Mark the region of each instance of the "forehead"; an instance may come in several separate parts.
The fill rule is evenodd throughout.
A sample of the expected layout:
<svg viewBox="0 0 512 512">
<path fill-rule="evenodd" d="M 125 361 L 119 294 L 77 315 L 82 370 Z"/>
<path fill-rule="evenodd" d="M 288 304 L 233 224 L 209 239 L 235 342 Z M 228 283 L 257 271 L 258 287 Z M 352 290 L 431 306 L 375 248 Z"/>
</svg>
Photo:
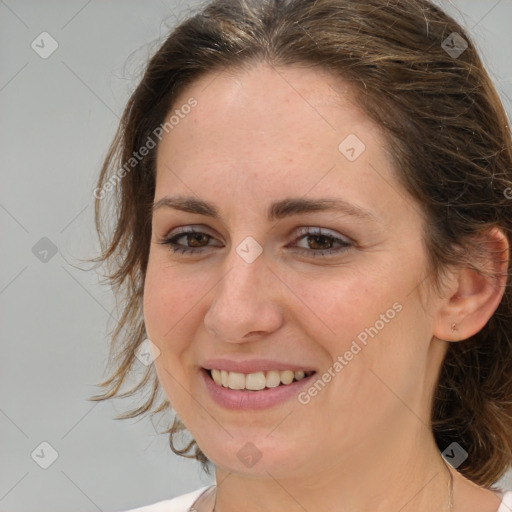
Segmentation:
<svg viewBox="0 0 512 512">
<path fill-rule="evenodd" d="M 218 71 L 206 74 L 186 88 L 176 99 L 167 119 L 173 114 L 182 114 L 168 132 L 163 134 L 163 139 L 159 147 L 159 155 L 171 156 L 165 149 L 170 146 L 175 156 L 184 156 L 188 159 L 199 158 L 212 151 L 229 150 L 232 157 L 253 155 L 256 159 L 262 157 L 261 149 L 269 149 L 276 157 L 288 148 L 292 150 L 306 146 L 312 151 L 316 147 L 322 150 L 338 151 L 338 145 L 348 133 L 357 133 L 361 139 L 381 138 L 376 126 L 364 113 L 358 104 L 353 90 L 344 82 L 319 68 L 291 67 L 278 68 L 262 63 L 248 68 Z M 193 98 L 198 104 L 193 109 L 185 108 Z M 189 152 L 190 142 L 195 142 L 194 153 Z"/>
<path fill-rule="evenodd" d="M 313 147 L 320 141 L 326 141 L 322 146 L 332 143 L 336 149 L 344 133 L 358 132 L 367 137 L 377 129 L 359 107 L 353 90 L 345 83 L 319 68 L 290 67 L 280 68 L 261 63 L 246 69 L 226 70 L 207 74 L 188 87 L 175 101 L 173 111 L 179 110 L 193 97 L 198 105 L 172 129 L 175 146 L 179 146 L 180 139 L 202 136 L 194 155 L 200 155 L 209 144 L 233 151 L 233 156 L 260 152 L 265 146 L 278 154 L 283 150 L 308 143 Z"/>
<path fill-rule="evenodd" d="M 205 198 L 205 190 L 210 199 L 222 192 L 229 192 L 232 197 L 244 198 L 247 205 L 250 197 L 266 198 L 287 195 L 332 195 L 333 190 L 343 192 L 345 199 L 349 198 L 361 204 L 372 202 L 376 205 L 395 200 L 389 197 L 389 192 L 370 191 L 373 185 L 384 186 L 383 175 L 389 180 L 392 170 L 386 149 L 385 137 L 358 105 L 354 91 L 344 82 L 317 68 L 292 67 L 276 68 L 263 63 L 246 69 L 213 72 L 203 76 L 184 90 L 176 100 L 169 115 L 174 114 L 177 122 L 162 138 L 157 152 L 157 197 L 175 191 L 189 196 L 191 192 Z M 350 159 L 347 148 L 361 154 L 357 159 Z M 194 108 L 182 108 L 193 101 Z"/>
</svg>

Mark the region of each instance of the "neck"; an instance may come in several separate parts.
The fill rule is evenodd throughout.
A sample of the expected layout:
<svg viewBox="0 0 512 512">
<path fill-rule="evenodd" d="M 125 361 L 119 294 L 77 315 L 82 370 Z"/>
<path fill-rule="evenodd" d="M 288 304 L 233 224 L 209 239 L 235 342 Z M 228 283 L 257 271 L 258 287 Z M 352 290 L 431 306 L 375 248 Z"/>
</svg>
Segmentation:
<svg viewBox="0 0 512 512">
<path fill-rule="evenodd" d="M 421 426 L 410 439 L 398 436 L 394 442 L 382 442 L 366 448 L 365 455 L 361 456 L 361 450 L 352 450 L 353 464 L 348 457 L 338 457 L 339 463 L 328 466 L 322 463 L 299 470 L 293 476 L 274 478 L 272 467 L 257 476 L 237 473 L 217 467 L 216 472 L 217 491 L 215 512 L 232 512 L 237 511 L 254 512 L 264 510 L 268 512 L 305 512 L 322 512 L 326 510 L 335 510 L 339 512 L 430 512 L 434 510 L 441 512 L 451 512 L 450 497 L 451 471 L 442 458 L 431 434 L 425 426 Z"/>
</svg>

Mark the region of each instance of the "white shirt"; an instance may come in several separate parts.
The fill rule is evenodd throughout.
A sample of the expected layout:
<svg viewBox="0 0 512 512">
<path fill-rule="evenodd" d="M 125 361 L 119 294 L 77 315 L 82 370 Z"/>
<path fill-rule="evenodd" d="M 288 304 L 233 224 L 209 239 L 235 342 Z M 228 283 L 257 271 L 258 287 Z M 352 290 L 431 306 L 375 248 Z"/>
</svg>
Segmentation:
<svg viewBox="0 0 512 512">
<path fill-rule="evenodd" d="M 186 494 L 181 495 L 173 499 L 163 501 L 150 505 L 139 508 L 126 511 L 124 512 L 190 512 L 191 508 L 201 495 L 211 488 L 213 489 L 216 485 L 209 485 Z M 501 505 L 496 512 L 512 512 L 512 491 L 505 491 L 497 489 L 492 489 L 503 494 Z M 207 512 L 211 512 L 211 508 Z"/>
<path fill-rule="evenodd" d="M 208 485 L 210 486 L 205 486 L 194 491 L 179 496 L 172 499 L 158 502 L 151 505 L 141 507 L 135 509 L 131 509 L 125 512 L 188 512 L 192 506 L 204 492 L 211 488 L 215 488 L 215 485 Z"/>
</svg>

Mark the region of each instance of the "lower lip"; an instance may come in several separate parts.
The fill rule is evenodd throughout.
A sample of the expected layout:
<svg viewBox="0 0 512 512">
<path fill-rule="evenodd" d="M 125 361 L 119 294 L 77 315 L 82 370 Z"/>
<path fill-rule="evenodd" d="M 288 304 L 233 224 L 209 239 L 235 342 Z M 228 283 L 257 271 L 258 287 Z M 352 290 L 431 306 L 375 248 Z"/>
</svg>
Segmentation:
<svg viewBox="0 0 512 512">
<path fill-rule="evenodd" d="M 221 406 L 228 409 L 237 410 L 265 409 L 282 403 L 293 398 L 297 397 L 302 388 L 308 385 L 315 373 L 298 381 L 294 381 L 287 385 L 282 385 L 272 388 L 267 388 L 258 391 L 246 390 L 234 390 L 216 384 L 204 368 L 200 372 L 208 392 L 214 401 Z"/>
</svg>

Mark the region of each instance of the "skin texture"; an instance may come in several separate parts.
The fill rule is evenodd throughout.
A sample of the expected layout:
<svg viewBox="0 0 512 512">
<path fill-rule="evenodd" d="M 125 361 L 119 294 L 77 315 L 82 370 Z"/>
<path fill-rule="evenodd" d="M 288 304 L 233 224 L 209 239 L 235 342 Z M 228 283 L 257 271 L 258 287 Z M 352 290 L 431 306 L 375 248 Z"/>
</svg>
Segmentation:
<svg viewBox="0 0 512 512">
<path fill-rule="evenodd" d="M 188 87 L 176 102 L 174 109 L 195 97 L 198 105 L 163 137 L 158 149 L 155 203 L 167 195 L 193 196 L 216 204 L 221 219 L 161 207 L 154 211 L 152 240 L 145 285 L 144 312 L 148 336 L 162 352 L 154 363 L 162 386 L 176 412 L 217 469 L 217 512 L 243 511 L 417 511 L 448 510 L 448 473 L 429 427 L 431 397 L 447 345 L 476 333 L 494 312 L 502 295 L 499 285 L 468 270 L 455 270 L 447 276 L 441 296 L 432 293 L 423 236 L 421 210 L 396 181 L 383 134 L 360 110 L 348 85 L 322 71 L 296 67 L 274 68 L 264 63 L 242 70 L 208 74 Z M 397 303 L 402 308 L 307 405 L 294 398 L 279 406 L 257 411 L 235 411 L 221 408 L 206 393 L 198 373 L 202 362 L 213 357 L 240 359 L 269 358 L 315 368 L 320 375 L 351 347 L 352 341 Z M 370 211 L 375 218 L 359 219 L 337 212 L 306 213 L 271 222 L 265 217 L 268 203 L 290 197 L 339 198 Z M 496 512 L 500 501 L 493 493 L 475 486 L 453 470 L 455 510 Z M 175 253 L 161 242 L 176 233 L 176 228 L 189 226 L 208 235 L 195 244 L 206 249 L 195 255 Z M 351 242 L 343 252 L 312 256 L 335 240 L 318 241 L 296 231 L 303 227 L 326 229 L 327 234 Z M 248 235 L 258 241 L 264 252 L 249 264 L 235 250 Z M 352 162 L 337 147 L 351 133 L 365 144 L 365 150 Z M 249 441 L 256 446 L 262 458 L 252 467 L 245 466 L 236 454 Z M 506 239 L 497 231 L 488 236 L 494 249 L 506 250 Z M 194 241 L 183 237 L 177 243 L 194 248 Z M 494 271 L 507 263 L 490 261 Z"/>
</svg>

